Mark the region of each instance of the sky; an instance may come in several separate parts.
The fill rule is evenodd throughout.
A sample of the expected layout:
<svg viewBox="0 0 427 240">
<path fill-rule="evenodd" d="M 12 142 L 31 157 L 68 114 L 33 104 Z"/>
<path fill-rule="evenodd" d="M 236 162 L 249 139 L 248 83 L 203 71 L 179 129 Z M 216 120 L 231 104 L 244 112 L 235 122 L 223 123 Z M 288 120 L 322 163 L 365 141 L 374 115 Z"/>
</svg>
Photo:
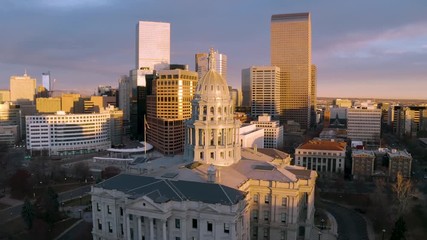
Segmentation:
<svg viewBox="0 0 427 240">
<path fill-rule="evenodd" d="M 22 75 L 25 70 L 41 84 L 41 73 L 49 71 L 56 80 L 54 88 L 94 93 L 98 85 L 110 85 L 117 88 L 119 77 L 135 67 L 135 44 L 136 24 L 139 20 L 171 22 L 171 63 L 188 64 L 194 71 L 194 53 L 205 52 L 212 47 L 228 56 L 228 83 L 234 87 L 241 88 L 241 70 L 256 65 L 270 65 L 270 19 L 273 14 L 311 12 L 312 28 L 312 62 L 318 67 L 318 96 L 327 97 L 404 98 L 427 99 L 427 0 L 365 0 L 353 1 L 331 0 L 314 1 L 284 0 L 178 0 L 2 0 L 0 10 L 0 89 L 8 89 L 10 75 Z"/>
</svg>

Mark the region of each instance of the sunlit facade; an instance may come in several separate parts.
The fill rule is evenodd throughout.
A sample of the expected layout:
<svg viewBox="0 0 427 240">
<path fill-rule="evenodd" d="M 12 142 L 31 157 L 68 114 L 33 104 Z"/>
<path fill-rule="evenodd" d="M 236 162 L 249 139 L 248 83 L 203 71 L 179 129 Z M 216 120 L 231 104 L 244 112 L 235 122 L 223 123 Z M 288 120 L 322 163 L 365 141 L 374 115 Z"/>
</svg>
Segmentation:
<svg viewBox="0 0 427 240">
<path fill-rule="evenodd" d="M 158 75 L 153 84 L 153 95 L 147 96 L 147 119 L 149 128 L 147 130 L 147 141 L 155 147 L 159 151 L 167 155 L 171 155 L 183 152 L 184 140 L 184 121 L 191 117 L 191 101 L 194 96 L 197 83 L 197 73 L 192 71 L 177 69 L 172 70 L 165 70 L 157 71 Z"/>
<path fill-rule="evenodd" d="M 23 76 L 11 76 L 10 79 L 10 101 L 15 102 L 23 103 L 24 102 L 28 102 L 33 103 L 34 101 L 36 90 L 36 79 L 31 77 L 25 73 Z"/>
<path fill-rule="evenodd" d="M 170 62 L 170 23 L 161 22 L 139 21 L 137 25 L 136 48 L 136 68 L 137 70 L 145 68 L 149 68 L 150 71 L 157 70 L 168 69 Z"/>
<path fill-rule="evenodd" d="M 280 88 L 281 100 L 280 104 L 281 112 L 281 122 L 283 123 L 289 120 L 293 120 L 300 124 L 302 129 L 307 129 L 310 125 L 310 119 L 311 105 L 314 104 L 311 100 L 313 96 L 311 92 L 316 87 L 311 84 L 313 79 L 312 74 L 317 72 L 311 63 L 311 22 L 309 13 L 296 13 L 292 14 L 283 14 L 273 15 L 271 19 L 271 65 L 279 67 L 281 72 L 280 79 Z"/>
<path fill-rule="evenodd" d="M 59 114 L 35 116 L 26 116 L 27 149 L 31 151 L 43 151 L 50 155 L 71 155 L 84 153 L 101 151 L 111 147 L 110 130 L 109 125 L 110 117 L 110 113 L 100 114 L 67 114 L 59 112 Z"/>
</svg>

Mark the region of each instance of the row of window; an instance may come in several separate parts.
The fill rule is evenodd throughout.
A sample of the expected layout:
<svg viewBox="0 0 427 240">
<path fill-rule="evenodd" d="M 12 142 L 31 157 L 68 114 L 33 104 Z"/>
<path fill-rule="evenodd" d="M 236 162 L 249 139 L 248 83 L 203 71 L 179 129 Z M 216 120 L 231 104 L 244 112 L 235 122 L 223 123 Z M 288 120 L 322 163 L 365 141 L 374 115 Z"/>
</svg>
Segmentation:
<svg viewBox="0 0 427 240">
<path fill-rule="evenodd" d="M 265 204 L 269 204 L 271 201 L 271 195 L 269 194 L 265 195 L 264 196 L 264 202 Z M 286 197 L 282 197 L 282 201 L 281 205 L 284 207 L 286 207 L 288 202 L 288 198 Z M 253 197 L 253 201 L 256 203 L 260 202 L 259 201 L 259 194 L 254 194 Z"/>
</svg>

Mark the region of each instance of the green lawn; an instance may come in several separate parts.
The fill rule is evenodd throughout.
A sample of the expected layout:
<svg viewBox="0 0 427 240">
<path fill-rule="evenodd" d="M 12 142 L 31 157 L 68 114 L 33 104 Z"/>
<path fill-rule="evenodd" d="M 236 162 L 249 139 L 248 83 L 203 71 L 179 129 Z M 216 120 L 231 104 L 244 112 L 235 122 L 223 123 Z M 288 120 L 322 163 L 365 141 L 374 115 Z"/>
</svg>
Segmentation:
<svg viewBox="0 0 427 240">
<path fill-rule="evenodd" d="M 89 195 L 83 195 L 80 203 L 80 198 L 73 199 L 68 201 L 64 202 L 64 207 L 75 206 L 82 206 L 89 205 L 91 202 L 91 196 Z"/>
</svg>

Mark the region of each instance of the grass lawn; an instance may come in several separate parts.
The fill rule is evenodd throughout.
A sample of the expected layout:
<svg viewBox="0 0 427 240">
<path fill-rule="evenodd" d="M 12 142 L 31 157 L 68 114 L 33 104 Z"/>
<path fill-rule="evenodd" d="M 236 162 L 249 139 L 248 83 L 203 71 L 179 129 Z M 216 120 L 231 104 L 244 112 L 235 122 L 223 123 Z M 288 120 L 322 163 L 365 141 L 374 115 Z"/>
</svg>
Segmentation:
<svg viewBox="0 0 427 240">
<path fill-rule="evenodd" d="M 370 201 L 369 194 L 365 194 L 347 193 L 335 193 L 321 192 L 320 195 L 321 198 L 335 202 L 340 204 L 347 205 L 358 208 L 365 209 L 370 205 Z"/>
<path fill-rule="evenodd" d="M 0 239 L 11 239 L 24 240 L 31 239 L 31 237 L 22 218 L 18 218 L 1 225 L 0 226 Z M 50 235 L 52 239 L 54 239 L 71 226 L 80 219 L 67 218 L 60 221 L 54 224 L 52 231 Z M 45 237 L 48 239 L 48 236 Z"/>
<path fill-rule="evenodd" d="M 0 210 L 5 209 L 9 207 L 11 206 L 6 204 L 0 203 Z"/>
<path fill-rule="evenodd" d="M 91 196 L 89 195 L 84 195 L 81 200 L 81 204 L 80 202 L 80 198 L 73 199 L 68 201 L 64 202 L 64 207 L 73 206 L 89 205 L 91 202 Z"/>
</svg>

